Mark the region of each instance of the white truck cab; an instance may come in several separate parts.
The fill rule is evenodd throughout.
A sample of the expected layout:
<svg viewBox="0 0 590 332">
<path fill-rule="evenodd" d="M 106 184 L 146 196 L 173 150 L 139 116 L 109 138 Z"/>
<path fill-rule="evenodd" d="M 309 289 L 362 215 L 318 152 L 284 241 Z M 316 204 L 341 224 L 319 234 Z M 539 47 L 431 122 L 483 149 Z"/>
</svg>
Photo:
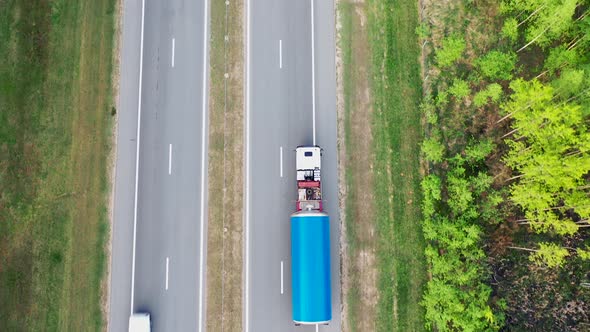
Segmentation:
<svg viewBox="0 0 590 332">
<path fill-rule="evenodd" d="M 296 211 L 307 210 L 315 210 L 322 211 L 321 174 L 321 157 L 322 151 L 319 146 L 300 146 L 296 148 L 296 176 L 298 191 Z"/>
<path fill-rule="evenodd" d="M 130 316 L 129 321 L 129 332 L 150 332 L 151 330 L 151 321 L 150 314 L 148 313 L 135 313 Z"/>
</svg>

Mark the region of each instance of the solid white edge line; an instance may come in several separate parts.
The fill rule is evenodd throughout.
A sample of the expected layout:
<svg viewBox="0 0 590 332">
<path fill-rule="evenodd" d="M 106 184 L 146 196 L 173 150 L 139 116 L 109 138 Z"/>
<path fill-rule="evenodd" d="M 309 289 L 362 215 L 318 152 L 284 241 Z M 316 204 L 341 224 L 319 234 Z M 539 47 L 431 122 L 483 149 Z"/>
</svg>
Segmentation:
<svg viewBox="0 0 590 332">
<path fill-rule="evenodd" d="M 140 143 L 141 110 L 142 86 L 142 78 L 143 56 L 144 32 L 145 4 L 145 0 L 142 0 L 142 10 L 141 27 L 140 48 L 139 74 L 138 97 L 138 114 L 137 123 L 136 146 L 136 156 L 135 179 L 134 206 L 133 229 L 133 238 L 132 261 L 131 286 L 130 313 L 130 317 L 133 313 L 134 303 L 134 288 L 135 266 L 137 231 L 137 217 L 138 195 L 138 181 L 139 165 Z"/>
<path fill-rule="evenodd" d="M 280 267 L 281 283 L 281 294 L 285 293 L 284 292 L 284 276 L 283 261 L 281 261 Z"/>
<path fill-rule="evenodd" d="M 204 1 L 204 13 L 203 54 L 203 74 L 202 97 L 202 139 L 201 170 L 201 189 L 200 212 L 200 239 L 199 262 L 199 307 L 198 330 L 199 332 L 203 331 L 203 277 L 204 255 L 204 237 L 205 215 L 205 187 L 206 183 L 205 175 L 206 143 L 207 113 L 207 81 L 208 69 L 207 65 L 208 55 L 208 0 Z"/>
<path fill-rule="evenodd" d="M 282 68 L 282 40 L 279 40 L 279 67 Z"/>
<path fill-rule="evenodd" d="M 166 267 L 165 284 L 165 289 L 168 290 L 169 286 L 169 257 L 166 257 Z"/>
<path fill-rule="evenodd" d="M 315 50 L 314 27 L 314 0 L 311 0 L 311 29 L 312 63 L 312 108 L 313 120 L 312 118 L 313 124 L 313 145 L 316 145 L 316 113 L 315 90 Z"/>
<path fill-rule="evenodd" d="M 168 173 L 170 176 L 172 169 L 172 144 L 169 144 L 169 158 Z"/>
<path fill-rule="evenodd" d="M 244 285 L 244 331 L 249 332 L 249 284 L 250 274 L 249 270 L 250 258 L 249 254 L 250 238 L 250 199 L 249 195 L 250 181 L 250 95 L 250 50 L 251 28 L 251 0 L 246 0 L 246 39 L 246 46 L 245 59 L 246 63 L 245 70 L 246 78 L 245 83 L 246 87 L 245 100 L 246 117 L 245 118 L 245 137 L 246 141 L 245 152 L 246 161 L 245 166 L 245 178 L 246 178 L 244 191 L 245 197 L 244 221 L 245 235 L 245 262 Z"/>
<path fill-rule="evenodd" d="M 171 63 L 171 67 L 174 68 L 175 64 L 175 38 L 172 38 L 172 48 Z"/>
<path fill-rule="evenodd" d="M 282 179 L 283 175 L 283 148 L 281 145 L 280 150 L 280 176 Z"/>
</svg>

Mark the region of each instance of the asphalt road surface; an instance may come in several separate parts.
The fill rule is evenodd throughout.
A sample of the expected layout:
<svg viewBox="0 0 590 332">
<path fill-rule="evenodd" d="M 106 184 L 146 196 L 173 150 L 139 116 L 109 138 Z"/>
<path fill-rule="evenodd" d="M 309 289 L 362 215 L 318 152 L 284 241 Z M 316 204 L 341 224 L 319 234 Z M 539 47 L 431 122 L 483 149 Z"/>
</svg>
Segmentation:
<svg viewBox="0 0 590 332">
<path fill-rule="evenodd" d="M 206 220 L 202 209 L 206 204 L 206 150 L 206 104 L 203 92 L 207 68 L 204 32 L 207 19 L 204 0 L 145 0 L 144 11 L 141 0 L 125 0 L 124 5 L 118 135 L 114 214 L 109 331 L 127 331 L 130 312 L 150 312 L 154 331 L 198 331 L 203 313 L 204 257 L 203 231 Z M 133 254 L 134 224 L 136 233 L 135 260 Z M 141 128 L 138 140 L 138 116 Z M 140 160 L 136 169 L 137 152 Z"/>
<path fill-rule="evenodd" d="M 340 287 L 339 234 L 337 155 L 336 80 L 335 76 L 334 5 L 332 0 L 249 0 L 247 19 L 248 29 L 247 108 L 247 189 L 246 232 L 245 331 L 316 331 L 316 326 L 294 326 L 291 314 L 290 228 L 289 217 L 295 210 L 296 190 L 294 149 L 299 145 L 314 145 L 314 100 L 315 104 L 315 143 L 323 148 L 322 171 L 322 185 L 325 211 L 331 216 L 331 234 L 332 320 L 328 326 L 319 326 L 319 331 L 340 331 Z"/>
</svg>

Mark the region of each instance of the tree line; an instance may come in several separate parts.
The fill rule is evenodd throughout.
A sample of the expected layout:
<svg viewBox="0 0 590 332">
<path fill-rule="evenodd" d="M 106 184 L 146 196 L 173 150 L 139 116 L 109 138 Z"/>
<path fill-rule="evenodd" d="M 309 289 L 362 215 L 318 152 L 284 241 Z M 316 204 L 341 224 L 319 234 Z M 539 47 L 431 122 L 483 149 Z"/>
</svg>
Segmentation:
<svg viewBox="0 0 590 332">
<path fill-rule="evenodd" d="M 421 107 L 427 126 L 427 133 L 422 145 L 422 153 L 429 170 L 422 181 L 423 199 L 423 233 L 427 242 L 426 255 L 431 276 L 423 297 L 427 326 L 442 331 L 475 331 L 498 330 L 505 326 L 554 329 L 564 327 L 575 330 L 580 322 L 590 322 L 588 316 L 575 310 L 563 311 L 560 305 L 568 301 L 588 310 L 590 298 L 576 285 L 556 302 L 556 307 L 546 306 L 551 313 L 519 313 L 517 294 L 527 303 L 522 307 L 540 308 L 540 298 L 522 296 L 533 283 L 523 279 L 529 271 L 537 286 L 558 289 L 544 282 L 565 277 L 558 271 L 566 271 L 572 283 L 586 275 L 590 251 L 587 232 L 590 227 L 590 55 L 590 19 L 588 1 L 572 0 L 507 0 L 496 2 L 466 0 L 455 2 L 447 9 L 435 8 L 417 29 L 425 57 L 425 94 Z M 564 318 L 556 319 L 549 325 L 543 325 L 544 318 L 560 311 Z M 481 16 L 491 12 L 491 17 Z"/>
</svg>

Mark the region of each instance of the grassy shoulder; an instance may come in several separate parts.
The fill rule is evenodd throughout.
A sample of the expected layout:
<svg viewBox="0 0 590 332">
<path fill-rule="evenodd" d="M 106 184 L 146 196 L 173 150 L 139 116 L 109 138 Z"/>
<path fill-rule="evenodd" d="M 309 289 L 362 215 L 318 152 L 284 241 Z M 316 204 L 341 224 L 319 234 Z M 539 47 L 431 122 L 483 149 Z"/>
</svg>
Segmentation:
<svg viewBox="0 0 590 332">
<path fill-rule="evenodd" d="M 377 235 L 375 231 L 374 177 L 372 172 L 366 172 L 372 168 L 373 158 L 371 119 L 373 112 L 369 90 L 369 79 L 370 73 L 368 44 L 366 28 L 361 23 L 365 17 L 363 5 L 346 2 L 341 2 L 338 9 L 339 30 L 338 67 L 339 110 L 340 114 L 340 134 L 344 139 L 341 145 L 341 182 L 345 185 L 344 196 L 344 223 L 341 228 L 344 234 L 342 267 L 343 283 L 343 331 L 366 331 L 375 330 L 375 321 L 377 297 L 377 270 L 375 262 Z"/>
<path fill-rule="evenodd" d="M 352 331 L 372 330 L 383 331 L 424 330 L 424 311 L 420 304 L 426 279 L 426 266 L 421 225 L 420 200 L 420 145 L 422 130 L 418 105 L 422 97 L 422 84 L 419 61 L 420 52 L 415 30 L 418 23 L 418 10 L 415 1 L 393 1 L 371 0 L 366 2 L 342 1 L 339 7 L 340 29 L 339 39 L 343 66 L 341 75 L 344 120 L 346 201 L 345 216 L 346 242 L 344 279 L 346 329 Z"/>
<path fill-rule="evenodd" d="M 66 330 L 101 330 L 104 324 L 102 309 L 105 262 L 105 243 L 108 231 L 108 169 L 111 148 L 113 103 L 112 88 L 113 51 L 115 28 L 116 0 L 102 0 L 74 3 L 64 1 L 40 2 L 9 0 L 0 3 L 0 95 L 0 294 L 0 319 L 5 330 L 59 331 Z"/>
<path fill-rule="evenodd" d="M 242 271 L 243 161 L 243 28 L 243 1 L 212 1 L 211 6 L 210 93 L 209 154 L 208 179 L 209 197 L 207 253 L 207 331 L 242 331 Z"/>
</svg>

